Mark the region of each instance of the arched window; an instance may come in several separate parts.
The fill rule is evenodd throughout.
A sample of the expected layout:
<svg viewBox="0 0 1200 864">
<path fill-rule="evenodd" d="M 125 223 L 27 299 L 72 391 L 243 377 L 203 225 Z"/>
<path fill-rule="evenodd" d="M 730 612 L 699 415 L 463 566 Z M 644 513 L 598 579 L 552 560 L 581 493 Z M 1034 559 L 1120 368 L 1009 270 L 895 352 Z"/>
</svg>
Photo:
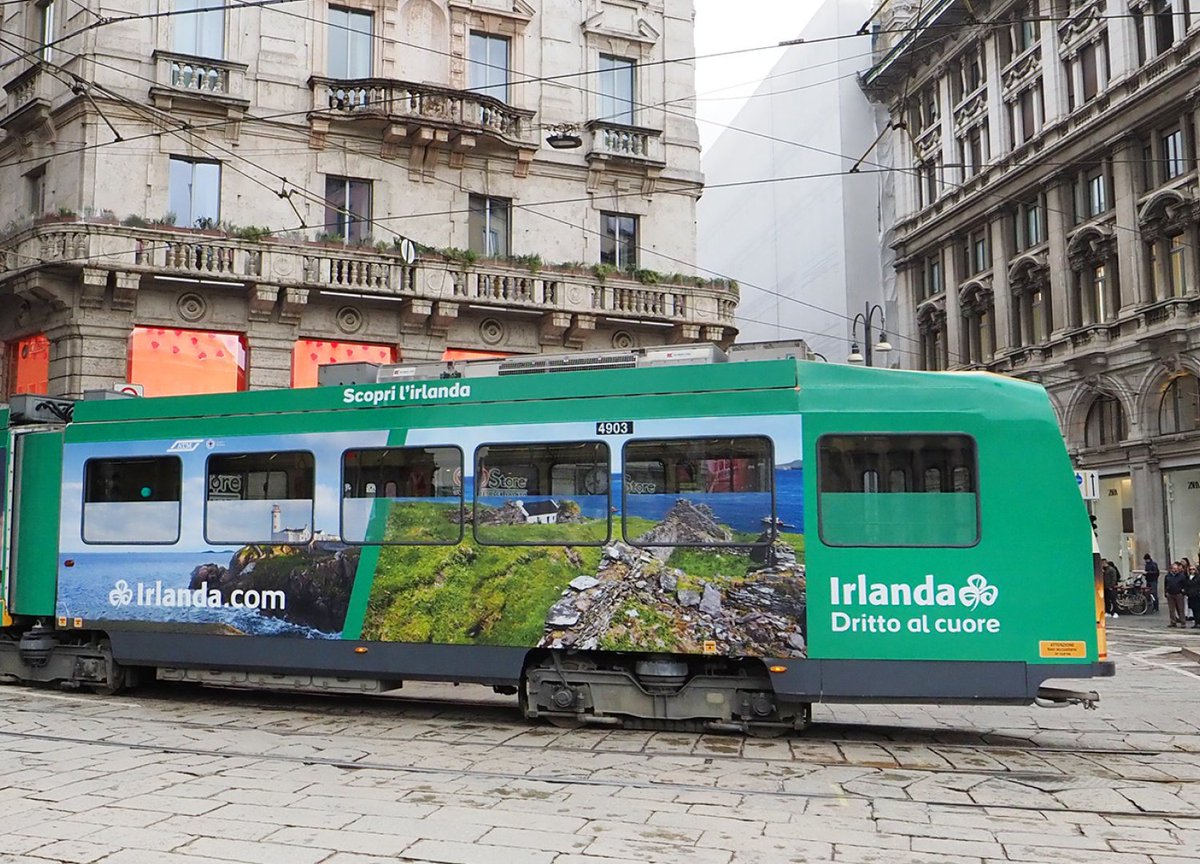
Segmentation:
<svg viewBox="0 0 1200 864">
<path fill-rule="evenodd" d="M 1104 446 L 1118 443 L 1126 437 L 1126 419 L 1120 403 L 1114 396 L 1102 394 L 1097 396 L 1088 412 L 1085 425 L 1085 446 L 1090 447 Z"/>
<path fill-rule="evenodd" d="M 1200 382 L 1194 375 L 1186 374 L 1174 378 L 1164 391 L 1159 410 L 1159 426 L 1161 434 L 1168 434 L 1193 431 L 1200 426 Z"/>
</svg>

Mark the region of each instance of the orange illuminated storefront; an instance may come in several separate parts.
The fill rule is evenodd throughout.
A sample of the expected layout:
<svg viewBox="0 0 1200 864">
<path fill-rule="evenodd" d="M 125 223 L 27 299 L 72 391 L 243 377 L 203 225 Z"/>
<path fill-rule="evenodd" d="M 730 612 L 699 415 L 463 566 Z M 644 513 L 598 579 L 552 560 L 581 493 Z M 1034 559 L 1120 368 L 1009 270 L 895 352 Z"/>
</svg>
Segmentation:
<svg viewBox="0 0 1200 864">
<path fill-rule="evenodd" d="M 395 347 L 380 344 L 314 340 L 301 339 L 296 342 L 293 351 L 291 386 L 295 388 L 315 387 L 318 383 L 318 368 L 323 365 L 363 362 L 379 364 L 396 363 L 398 355 Z"/>
<path fill-rule="evenodd" d="M 39 333 L 9 342 L 4 348 L 4 370 L 3 380 L 7 393 L 3 394 L 5 398 L 20 394 L 48 394 L 49 376 L 50 343 L 44 335 Z"/>
<path fill-rule="evenodd" d="M 490 359 L 502 359 L 513 355 L 506 353 L 494 352 L 465 349 L 447 349 L 443 352 L 442 361 L 448 361 L 467 360 Z"/>
<path fill-rule="evenodd" d="M 146 396 L 158 396 L 241 391 L 247 389 L 247 352 L 244 334 L 170 328 L 134 327 L 129 346 L 129 382 L 142 385 Z"/>
</svg>

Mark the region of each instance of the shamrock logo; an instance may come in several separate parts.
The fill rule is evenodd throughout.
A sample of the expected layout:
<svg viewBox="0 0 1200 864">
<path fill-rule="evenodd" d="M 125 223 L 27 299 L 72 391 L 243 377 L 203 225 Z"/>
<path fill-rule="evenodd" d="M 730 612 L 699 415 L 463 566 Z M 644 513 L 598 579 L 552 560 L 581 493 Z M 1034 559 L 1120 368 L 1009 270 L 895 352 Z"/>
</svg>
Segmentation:
<svg viewBox="0 0 1200 864">
<path fill-rule="evenodd" d="M 114 588 L 109 594 L 109 601 L 110 605 L 119 607 L 128 605 L 132 602 L 133 596 L 133 592 L 126 580 L 121 579 L 116 582 Z"/>
<path fill-rule="evenodd" d="M 998 598 L 998 588 L 988 584 L 986 579 L 981 574 L 972 574 L 967 581 L 967 585 L 959 590 L 959 599 L 962 604 L 973 610 L 981 604 L 985 606 L 992 606 Z"/>
</svg>

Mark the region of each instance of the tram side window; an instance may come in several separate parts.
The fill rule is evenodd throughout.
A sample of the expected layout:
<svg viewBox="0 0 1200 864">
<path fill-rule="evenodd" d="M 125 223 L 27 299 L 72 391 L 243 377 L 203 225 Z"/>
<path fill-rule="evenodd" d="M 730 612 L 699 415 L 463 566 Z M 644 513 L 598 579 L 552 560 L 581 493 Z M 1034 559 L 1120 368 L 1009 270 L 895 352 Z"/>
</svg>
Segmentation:
<svg viewBox="0 0 1200 864">
<path fill-rule="evenodd" d="M 494 545 L 603 545 L 610 537 L 609 450 L 604 442 L 571 442 L 480 446 L 475 454 L 473 535 L 480 544 Z"/>
<path fill-rule="evenodd" d="M 263 543 L 290 545 L 309 543 L 315 536 L 313 523 L 314 459 L 311 453 L 297 451 L 212 455 L 207 462 L 207 503 L 205 519 L 205 538 L 208 543 Z"/>
<path fill-rule="evenodd" d="M 179 540 L 181 507 L 181 460 L 177 457 L 90 459 L 84 465 L 84 493 L 82 535 L 85 544 L 173 544 Z"/>
<path fill-rule="evenodd" d="M 963 434 L 925 435 L 824 435 L 818 441 L 818 480 L 820 537 L 825 545 L 862 547 L 968 547 L 979 541 L 979 507 L 975 440 Z"/>
<path fill-rule="evenodd" d="M 622 532 L 627 543 L 643 546 L 744 546 L 770 542 L 777 528 L 787 530 L 793 526 L 780 526 L 775 516 L 773 447 L 770 440 L 762 437 L 712 438 L 629 441 L 624 447 L 622 483 L 623 487 Z"/>
<path fill-rule="evenodd" d="M 463 453 L 456 446 L 351 450 L 343 454 L 342 479 L 341 537 L 348 544 L 457 544 L 463 537 L 462 481 Z"/>
</svg>

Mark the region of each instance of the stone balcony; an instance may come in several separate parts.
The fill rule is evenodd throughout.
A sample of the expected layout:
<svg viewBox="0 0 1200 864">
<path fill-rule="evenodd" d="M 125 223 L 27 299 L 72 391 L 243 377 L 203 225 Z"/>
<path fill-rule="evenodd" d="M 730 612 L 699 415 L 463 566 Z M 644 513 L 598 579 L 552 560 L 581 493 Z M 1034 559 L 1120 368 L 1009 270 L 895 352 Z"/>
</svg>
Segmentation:
<svg viewBox="0 0 1200 864">
<path fill-rule="evenodd" d="M 660 166 L 665 165 L 661 135 L 661 131 L 594 120 L 584 125 L 590 136 L 586 139 L 588 160 L 625 160 L 636 163 Z"/>
<path fill-rule="evenodd" d="M 415 148 L 437 148 L 459 153 L 476 149 L 515 155 L 526 168 L 539 146 L 536 129 L 533 123 L 534 111 L 513 107 L 490 96 L 432 85 L 386 79 L 353 79 L 347 80 L 312 77 L 309 81 L 312 94 L 310 129 L 313 146 L 322 147 L 332 123 L 360 125 L 365 133 L 381 134 L 385 156 L 394 155 L 395 148 L 406 144 Z"/>
<path fill-rule="evenodd" d="M 586 270 L 546 266 L 533 271 L 526 264 L 504 260 L 453 261 L 436 254 L 406 263 L 398 252 L 275 238 L 252 240 L 169 227 L 127 227 L 107 221 L 44 220 L 0 241 L 0 294 L 7 283 L 20 293 L 28 279 L 28 261 L 40 262 L 38 268 L 83 275 L 70 280 L 83 285 L 79 306 L 98 305 L 110 289 L 109 273 L 115 273 L 119 301 L 132 308 L 139 285 L 156 277 L 189 278 L 246 290 L 251 316 L 278 313 L 285 318 L 296 318 L 312 295 L 349 296 L 400 302 L 402 333 L 430 333 L 468 309 L 500 318 L 539 316 L 543 343 L 572 346 L 572 333 L 612 322 L 624 327 L 670 330 L 671 341 L 733 341 L 738 293 L 737 285 L 718 280 L 696 284 L 646 284 L 624 274 L 600 276 Z"/>
<path fill-rule="evenodd" d="M 246 97 L 245 77 L 248 65 L 163 51 L 155 51 L 152 56 L 155 66 L 155 84 L 151 89 L 152 98 L 159 107 L 170 107 L 171 102 L 179 100 L 202 103 L 248 107 L 249 101 Z"/>
<path fill-rule="evenodd" d="M 48 140 L 53 138 L 53 126 L 51 118 L 52 100 L 56 89 L 66 90 L 64 86 L 39 66 L 33 65 L 4 85 L 6 96 L 5 110 L 0 122 L 0 128 L 11 134 L 19 134 L 42 128 Z"/>
</svg>

